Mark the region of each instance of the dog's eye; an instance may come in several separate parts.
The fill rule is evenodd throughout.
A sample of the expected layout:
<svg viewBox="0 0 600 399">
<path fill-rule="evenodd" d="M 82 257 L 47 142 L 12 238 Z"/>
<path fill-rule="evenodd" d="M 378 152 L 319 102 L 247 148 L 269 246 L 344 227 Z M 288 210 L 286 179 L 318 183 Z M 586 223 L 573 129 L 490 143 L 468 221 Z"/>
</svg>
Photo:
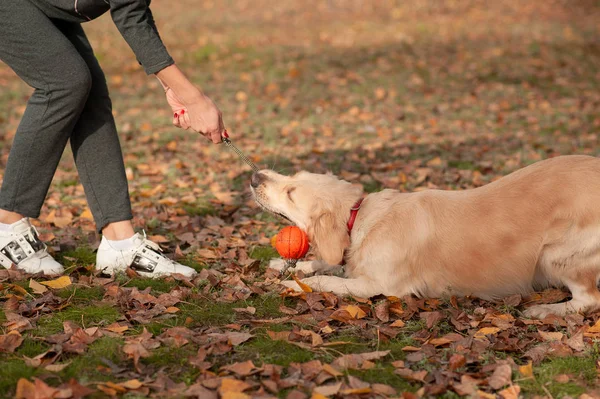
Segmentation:
<svg viewBox="0 0 600 399">
<path fill-rule="evenodd" d="M 289 199 L 289 200 L 293 202 L 293 200 L 291 194 L 296 188 L 295 187 L 291 187 L 287 189 L 287 195 Z"/>
</svg>

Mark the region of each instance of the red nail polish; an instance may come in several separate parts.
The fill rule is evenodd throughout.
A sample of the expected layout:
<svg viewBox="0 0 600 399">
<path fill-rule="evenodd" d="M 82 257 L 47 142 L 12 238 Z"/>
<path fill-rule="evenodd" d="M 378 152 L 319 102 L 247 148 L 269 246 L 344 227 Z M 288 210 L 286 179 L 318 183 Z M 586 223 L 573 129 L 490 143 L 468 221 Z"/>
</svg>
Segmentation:
<svg viewBox="0 0 600 399">
<path fill-rule="evenodd" d="M 178 117 L 178 114 L 176 113 L 174 113 L 174 118 Z"/>
<path fill-rule="evenodd" d="M 186 111 L 182 109 L 181 111 L 181 115 L 183 115 L 185 112 Z"/>
</svg>

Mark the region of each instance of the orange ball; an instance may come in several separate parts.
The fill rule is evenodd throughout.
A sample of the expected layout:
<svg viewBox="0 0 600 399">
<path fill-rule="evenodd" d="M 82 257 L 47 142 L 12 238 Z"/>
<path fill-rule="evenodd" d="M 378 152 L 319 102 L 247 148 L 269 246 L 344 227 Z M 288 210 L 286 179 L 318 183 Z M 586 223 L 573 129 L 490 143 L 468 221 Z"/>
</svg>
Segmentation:
<svg viewBox="0 0 600 399">
<path fill-rule="evenodd" d="M 276 236 L 275 247 L 282 258 L 287 259 L 299 259 L 305 256 L 309 248 L 308 238 L 305 232 L 296 226 L 287 226 L 280 231 Z"/>
</svg>

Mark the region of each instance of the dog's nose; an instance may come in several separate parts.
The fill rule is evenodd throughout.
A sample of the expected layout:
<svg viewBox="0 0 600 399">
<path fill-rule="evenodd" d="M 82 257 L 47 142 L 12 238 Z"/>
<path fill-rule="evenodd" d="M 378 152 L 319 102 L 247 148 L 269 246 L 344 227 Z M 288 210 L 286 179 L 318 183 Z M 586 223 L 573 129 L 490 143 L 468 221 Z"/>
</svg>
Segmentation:
<svg viewBox="0 0 600 399">
<path fill-rule="evenodd" d="M 257 188 L 266 178 L 267 177 L 263 174 L 259 172 L 256 172 L 255 174 L 254 172 L 251 178 L 251 185 L 253 188 Z"/>
</svg>

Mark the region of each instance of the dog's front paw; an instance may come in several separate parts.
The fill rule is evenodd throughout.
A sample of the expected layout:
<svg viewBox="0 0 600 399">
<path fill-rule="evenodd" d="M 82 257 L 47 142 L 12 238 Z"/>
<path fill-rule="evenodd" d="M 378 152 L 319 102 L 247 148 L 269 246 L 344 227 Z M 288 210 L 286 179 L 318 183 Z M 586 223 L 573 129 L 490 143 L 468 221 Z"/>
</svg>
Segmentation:
<svg viewBox="0 0 600 399">
<path fill-rule="evenodd" d="M 278 259 L 271 259 L 268 267 L 276 270 L 280 272 L 283 271 L 286 266 L 286 262 L 282 259 L 280 258 L 276 258 Z"/>
<path fill-rule="evenodd" d="M 538 305 L 530 307 L 523 312 L 525 316 L 529 318 L 533 318 L 542 320 L 547 316 L 553 314 L 557 316 L 563 316 L 569 313 L 576 312 L 576 310 L 571 307 L 568 302 L 567 303 L 551 304 L 542 305 Z"/>
</svg>

